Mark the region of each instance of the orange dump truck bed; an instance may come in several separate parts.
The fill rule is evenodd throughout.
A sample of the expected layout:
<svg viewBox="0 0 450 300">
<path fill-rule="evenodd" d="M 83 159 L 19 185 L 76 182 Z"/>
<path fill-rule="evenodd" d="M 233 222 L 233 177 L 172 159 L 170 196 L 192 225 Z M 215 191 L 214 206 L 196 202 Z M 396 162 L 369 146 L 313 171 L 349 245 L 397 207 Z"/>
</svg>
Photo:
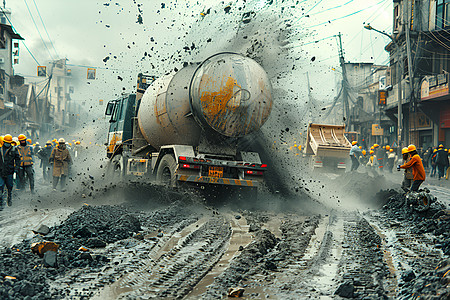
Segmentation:
<svg viewBox="0 0 450 300">
<path fill-rule="evenodd" d="M 348 158 L 351 145 L 345 135 L 345 125 L 310 124 L 308 128 L 307 138 L 305 150 L 307 155 L 313 155 L 323 157 Z"/>
</svg>

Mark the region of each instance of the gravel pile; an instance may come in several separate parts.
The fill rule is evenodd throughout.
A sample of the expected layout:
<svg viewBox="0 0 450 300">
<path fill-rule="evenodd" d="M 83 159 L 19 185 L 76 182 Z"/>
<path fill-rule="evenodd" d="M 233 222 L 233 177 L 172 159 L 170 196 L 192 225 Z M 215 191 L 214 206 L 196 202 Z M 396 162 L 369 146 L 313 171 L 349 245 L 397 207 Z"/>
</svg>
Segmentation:
<svg viewBox="0 0 450 300">
<path fill-rule="evenodd" d="M 393 190 L 385 190 L 379 192 L 376 197 L 389 200 L 383 208 L 383 212 L 388 219 L 395 220 L 399 222 L 413 234 L 417 235 L 430 234 L 434 236 L 434 247 L 443 251 L 444 255 L 450 256 L 450 211 L 446 210 L 446 206 L 438 201 L 431 204 L 430 209 L 423 212 L 419 212 L 405 205 L 405 199 L 403 194 Z M 404 273 L 401 278 L 404 283 L 399 294 L 400 299 L 410 299 L 411 295 L 421 296 L 419 298 L 434 299 L 450 299 L 450 260 L 443 260 L 434 269 L 424 270 L 420 270 L 417 275 L 411 270 Z"/>
<path fill-rule="evenodd" d="M 51 228 L 49 233 L 45 236 L 38 235 L 10 248 L 0 249 L 0 299 L 57 299 L 63 297 L 56 292 L 50 292 L 48 281 L 54 280 L 58 276 L 63 275 L 71 269 L 89 267 L 91 272 L 96 272 L 110 260 L 106 257 L 101 255 L 91 255 L 89 251 L 78 250 L 82 247 L 89 248 L 104 247 L 108 244 L 131 236 L 140 230 L 140 221 L 132 214 L 127 212 L 123 207 L 103 206 L 96 207 L 86 206 L 71 214 L 61 225 Z M 58 253 L 49 251 L 42 256 L 32 253 L 30 247 L 34 242 L 51 241 L 59 245 Z"/>
</svg>

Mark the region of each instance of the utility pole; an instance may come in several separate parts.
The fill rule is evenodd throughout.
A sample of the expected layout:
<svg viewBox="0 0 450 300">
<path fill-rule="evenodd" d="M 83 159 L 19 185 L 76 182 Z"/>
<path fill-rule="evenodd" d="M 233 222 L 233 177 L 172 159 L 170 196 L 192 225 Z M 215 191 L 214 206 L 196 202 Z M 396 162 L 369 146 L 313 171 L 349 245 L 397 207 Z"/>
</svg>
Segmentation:
<svg viewBox="0 0 450 300">
<path fill-rule="evenodd" d="M 416 106 L 414 88 L 414 82 L 413 65 L 412 67 L 413 62 L 411 52 L 411 42 L 410 37 L 411 23 L 411 19 L 412 7 L 409 0 L 406 0 L 406 4 L 407 6 L 406 11 L 406 15 L 407 21 L 405 22 L 406 28 L 406 40 L 407 52 L 408 70 L 409 80 L 410 92 L 409 96 L 410 100 L 410 108 L 411 106 L 410 112 L 416 112 Z M 410 116 L 411 118 L 411 113 Z"/>
<path fill-rule="evenodd" d="M 349 125 L 349 115 L 350 117 L 348 98 L 348 87 L 347 76 L 346 72 L 344 54 L 342 44 L 342 34 L 339 32 L 338 36 L 339 40 L 339 51 L 340 63 L 342 70 L 342 79 L 343 95 L 342 99 L 343 107 L 343 118 L 347 131 L 349 131 L 350 130 Z"/>
</svg>

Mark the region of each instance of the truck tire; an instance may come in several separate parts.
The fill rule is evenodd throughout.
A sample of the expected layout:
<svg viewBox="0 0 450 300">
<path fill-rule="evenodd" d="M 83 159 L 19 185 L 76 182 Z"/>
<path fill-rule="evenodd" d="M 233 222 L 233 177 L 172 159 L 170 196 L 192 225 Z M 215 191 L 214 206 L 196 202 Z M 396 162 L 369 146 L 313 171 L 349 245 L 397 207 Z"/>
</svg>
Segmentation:
<svg viewBox="0 0 450 300">
<path fill-rule="evenodd" d="M 115 178 L 122 179 L 124 176 L 125 172 L 124 165 L 124 161 L 122 155 L 116 155 L 108 162 L 107 171 L 107 176 L 110 178 Z"/>
<path fill-rule="evenodd" d="M 161 160 L 157 170 L 156 178 L 158 183 L 166 185 L 170 187 L 176 187 L 176 183 L 177 181 L 175 175 L 175 171 L 177 166 L 174 157 L 170 154 L 165 154 Z"/>
</svg>

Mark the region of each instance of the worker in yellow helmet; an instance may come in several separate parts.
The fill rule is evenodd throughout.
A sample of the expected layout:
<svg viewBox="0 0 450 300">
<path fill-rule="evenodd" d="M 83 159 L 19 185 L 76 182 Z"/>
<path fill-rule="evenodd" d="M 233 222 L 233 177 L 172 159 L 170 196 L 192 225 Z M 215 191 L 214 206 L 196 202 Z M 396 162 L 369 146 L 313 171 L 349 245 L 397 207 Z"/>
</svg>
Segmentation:
<svg viewBox="0 0 450 300">
<path fill-rule="evenodd" d="M 371 173 L 375 175 L 379 174 L 377 173 L 375 165 L 376 165 L 376 156 L 374 150 L 370 150 L 369 152 L 369 156 L 370 155 L 366 164 L 366 166 Z"/>
<path fill-rule="evenodd" d="M 412 168 L 408 168 L 410 169 L 405 169 L 403 181 L 401 186 L 404 191 L 407 192 L 411 187 L 412 182 L 413 178 Z M 408 148 L 406 147 L 405 146 L 402 150 L 403 165 L 404 164 L 410 161 L 410 156 L 408 152 Z"/>
<path fill-rule="evenodd" d="M 352 162 L 351 171 L 356 171 L 358 168 L 360 164 L 358 158 L 361 154 L 362 152 L 360 148 L 358 147 L 357 142 L 357 141 L 353 141 L 352 144 L 349 154 Z"/>
<path fill-rule="evenodd" d="M 426 178 L 426 176 L 422 161 L 422 160 L 418 154 L 415 145 L 411 144 L 412 145 L 409 145 L 407 149 L 409 156 L 410 160 L 402 165 L 398 165 L 397 170 L 400 171 L 400 169 L 412 169 L 413 175 L 413 180 L 410 191 L 415 192 L 419 190 L 420 186 L 424 181 Z"/>
<path fill-rule="evenodd" d="M 13 138 L 10 134 L 6 134 L 3 139 L 3 145 L 0 149 L 0 178 L 1 176 L 0 184 L 0 210 L 2 210 L 4 205 L 3 202 L 3 189 L 6 184 L 7 190 L 7 205 L 10 206 L 12 205 L 12 191 L 14 183 L 14 173 L 17 172 L 20 165 L 20 156 L 16 148 L 12 144 Z"/>
<path fill-rule="evenodd" d="M 69 174 L 69 167 L 72 163 L 72 159 L 66 145 L 65 139 L 61 137 L 58 141 L 58 146 L 53 149 L 50 158 L 50 162 L 53 166 L 53 190 L 55 191 L 59 181 L 61 181 L 61 191 L 65 192 L 66 180 Z"/>
<path fill-rule="evenodd" d="M 31 194 L 34 194 L 34 174 L 33 163 L 34 165 L 33 156 L 34 156 L 33 149 L 28 143 L 28 140 L 24 134 L 19 134 L 18 139 L 20 144 L 17 148 L 20 156 L 20 166 L 18 174 L 19 176 L 19 181 L 18 188 L 21 190 L 25 188 L 26 177 L 29 181 Z"/>
<path fill-rule="evenodd" d="M 389 147 L 389 149 L 387 152 L 387 167 L 389 172 L 392 173 L 392 171 L 394 167 L 395 163 L 395 161 L 397 157 L 394 151 L 395 150 L 391 148 L 388 146 L 386 146 L 386 150 Z"/>
</svg>

